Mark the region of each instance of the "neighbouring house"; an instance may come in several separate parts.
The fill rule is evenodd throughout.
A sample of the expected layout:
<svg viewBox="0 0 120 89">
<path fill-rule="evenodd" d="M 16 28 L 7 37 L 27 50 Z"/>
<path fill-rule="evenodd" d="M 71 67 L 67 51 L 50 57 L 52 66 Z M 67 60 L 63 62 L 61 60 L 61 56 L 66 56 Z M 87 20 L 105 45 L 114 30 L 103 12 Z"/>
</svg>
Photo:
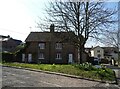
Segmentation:
<svg viewBox="0 0 120 89">
<path fill-rule="evenodd" d="M 106 60 L 111 61 L 113 59 L 114 60 L 118 60 L 118 54 L 119 50 L 115 47 L 105 47 L 95 46 L 97 47 L 85 48 L 86 53 L 87 52 L 88 53 L 90 57 L 94 57 L 100 59 L 108 59 Z"/>
<path fill-rule="evenodd" d="M 10 35 L 6 36 L 0 35 L 0 41 L 1 45 L 2 49 L 1 47 L 1 52 L 14 52 L 15 48 L 23 42 L 20 40 L 14 39 L 9 36 Z"/>
<path fill-rule="evenodd" d="M 103 47 L 104 49 L 104 58 L 109 60 L 109 61 L 113 59 L 116 60 L 118 60 L 118 55 L 119 49 L 115 47 Z"/>
<path fill-rule="evenodd" d="M 26 62 L 43 63 L 66 63 L 64 64 L 69 63 L 73 63 L 78 61 L 78 52 L 77 48 L 68 40 L 72 38 L 71 37 L 75 35 L 73 32 L 55 32 L 54 26 L 53 23 L 50 27 L 50 32 L 31 32 L 28 36 L 25 41 L 26 43 L 26 47 L 24 53 L 22 55 L 22 62 Z M 86 61 L 85 59 L 84 61 Z"/>
<path fill-rule="evenodd" d="M 100 59 L 104 58 L 104 49 L 99 46 L 97 46 L 91 49 L 91 57 L 95 57 Z"/>
</svg>

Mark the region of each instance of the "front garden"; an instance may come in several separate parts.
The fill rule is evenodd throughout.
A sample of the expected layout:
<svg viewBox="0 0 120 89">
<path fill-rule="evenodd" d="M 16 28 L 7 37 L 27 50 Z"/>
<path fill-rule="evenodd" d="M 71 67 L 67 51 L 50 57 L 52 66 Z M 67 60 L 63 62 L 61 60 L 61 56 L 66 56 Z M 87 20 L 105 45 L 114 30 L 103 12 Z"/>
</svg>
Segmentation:
<svg viewBox="0 0 120 89">
<path fill-rule="evenodd" d="M 109 81 L 115 81 L 115 76 L 114 72 L 110 69 L 104 67 L 100 68 L 97 68 L 93 66 L 89 63 L 77 64 L 67 64 L 69 65 L 65 64 L 61 65 L 63 64 L 35 64 L 19 63 L 11 63 L 5 62 L 1 64 L 4 64 L 2 65 L 12 66 L 26 68 L 30 68 L 35 69 L 48 71 L 61 73 L 73 75 L 80 76 L 83 78 L 88 78 L 96 80 Z"/>
</svg>

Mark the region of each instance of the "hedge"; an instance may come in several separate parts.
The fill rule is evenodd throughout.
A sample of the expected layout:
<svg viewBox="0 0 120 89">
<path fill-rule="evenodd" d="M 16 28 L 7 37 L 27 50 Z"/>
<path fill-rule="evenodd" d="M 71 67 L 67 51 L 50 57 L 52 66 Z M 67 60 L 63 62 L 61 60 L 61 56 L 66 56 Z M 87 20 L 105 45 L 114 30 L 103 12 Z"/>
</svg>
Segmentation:
<svg viewBox="0 0 120 89">
<path fill-rule="evenodd" d="M 8 62 L 14 62 L 14 54 L 9 52 L 3 52 L 1 53 L 2 55 L 2 61 L 5 62 L 3 61 Z"/>
</svg>

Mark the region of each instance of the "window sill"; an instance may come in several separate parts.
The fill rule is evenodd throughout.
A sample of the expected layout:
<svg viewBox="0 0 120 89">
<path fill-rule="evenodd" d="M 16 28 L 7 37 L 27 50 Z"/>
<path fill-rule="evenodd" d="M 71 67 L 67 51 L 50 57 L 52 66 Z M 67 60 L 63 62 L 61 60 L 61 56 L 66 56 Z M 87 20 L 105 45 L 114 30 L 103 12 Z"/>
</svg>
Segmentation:
<svg viewBox="0 0 120 89">
<path fill-rule="evenodd" d="M 62 58 L 56 58 L 56 60 L 62 60 Z"/>
<path fill-rule="evenodd" d="M 42 60 L 46 58 L 38 58 L 38 59 Z"/>
<path fill-rule="evenodd" d="M 56 48 L 56 50 L 62 50 L 62 48 Z"/>
</svg>

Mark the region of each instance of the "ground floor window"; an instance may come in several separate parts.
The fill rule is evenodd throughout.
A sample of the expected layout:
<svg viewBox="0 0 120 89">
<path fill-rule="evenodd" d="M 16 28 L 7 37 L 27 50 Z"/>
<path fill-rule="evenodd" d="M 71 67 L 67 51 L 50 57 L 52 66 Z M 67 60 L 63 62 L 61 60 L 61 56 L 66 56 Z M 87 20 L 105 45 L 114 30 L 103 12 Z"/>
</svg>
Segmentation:
<svg viewBox="0 0 120 89">
<path fill-rule="evenodd" d="M 59 59 L 57 60 L 62 59 L 62 57 L 61 53 L 57 53 L 56 55 L 56 59 Z"/>
<path fill-rule="evenodd" d="M 39 59 L 45 59 L 44 53 L 39 53 L 38 57 L 39 55 Z"/>
</svg>

